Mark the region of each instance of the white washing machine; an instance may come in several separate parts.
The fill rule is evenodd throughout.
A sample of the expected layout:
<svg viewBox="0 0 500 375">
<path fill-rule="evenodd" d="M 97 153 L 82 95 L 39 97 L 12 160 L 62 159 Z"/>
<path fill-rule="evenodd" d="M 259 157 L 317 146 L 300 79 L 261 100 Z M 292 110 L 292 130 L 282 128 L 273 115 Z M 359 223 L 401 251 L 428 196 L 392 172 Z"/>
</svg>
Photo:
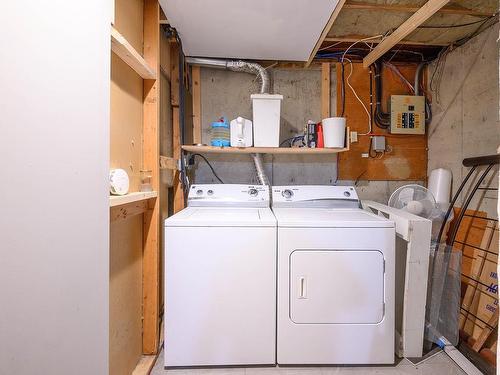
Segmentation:
<svg viewBox="0 0 500 375">
<path fill-rule="evenodd" d="M 394 309 L 395 230 L 393 222 L 362 210 L 354 187 L 339 186 L 300 186 L 272 187 L 273 211 L 278 221 L 278 263 L 277 364 L 394 364 L 394 332 L 395 328 Z"/>
<path fill-rule="evenodd" d="M 169 218 L 165 222 L 165 366 L 203 366 L 276 364 L 276 220 L 269 206 L 269 188 L 265 186 L 219 184 L 221 185 L 192 185 L 188 197 L 188 207 Z"/>
</svg>

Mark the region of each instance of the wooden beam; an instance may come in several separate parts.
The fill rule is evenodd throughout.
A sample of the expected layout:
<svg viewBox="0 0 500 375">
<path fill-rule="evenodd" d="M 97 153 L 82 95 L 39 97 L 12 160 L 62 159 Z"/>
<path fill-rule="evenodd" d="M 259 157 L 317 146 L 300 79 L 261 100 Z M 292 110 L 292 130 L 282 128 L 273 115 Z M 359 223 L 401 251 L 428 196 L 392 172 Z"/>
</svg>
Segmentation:
<svg viewBox="0 0 500 375">
<path fill-rule="evenodd" d="M 127 219 L 127 218 L 144 213 L 148 208 L 148 204 L 147 200 L 140 200 L 142 201 L 137 201 L 122 205 L 110 207 L 110 222 Z"/>
<path fill-rule="evenodd" d="M 419 10 L 421 8 L 414 6 L 408 5 L 386 4 L 364 3 L 348 1 L 344 4 L 344 9 L 360 10 L 381 11 L 395 12 L 406 13 L 413 13 Z M 480 17 L 486 17 L 490 16 L 494 14 L 494 12 L 490 12 L 478 11 L 470 9 L 464 7 L 452 6 L 447 6 L 438 10 L 437 13 L 445 14 L 466 15 Z"/>
<path fill-rule="evenodd" d="M 448 0 L 430 0 L 424 5 L 391 34 L 379 43 L 375 49 L 368 54 L 363 60 L 363 67 L 367 68 L 408 35 L 433 15 L 440 9 L 450 1 Z"/>
<path fill-rule="evenodd" d="M 160 214 L 159 199 L 149 201 L 148 210 L 144 213 L 143 224 L 143 354 L 154 354 L 158 353 L 159 333 L 159 321 L 160 309 L 159 302 L 160 262 L 159 242 L 160 228 Z M 150 81 L 146 80 L 144 84 L 143 121 L 143 168 L 152 171 L 152 186 L 154 191 L 160 191 L 159 148 L 159 93 L 160 87 L 159 80 Z M 160 67 L 160 29 L 159 24 L 160 8 L 157 0 L 144 0 L 144 58 L 150 66 L 154 66 L 157 72 Z"/>
<path fill-rule="evenodd" d="M 330 90 L 331 80 L 330 76 L 331 72 L 331 68 L 330 63 L 322 63 L 322 74 L 321 97 L 321 119 L 330 118 L 330 107 L 331 97 Z"/>
<path fill-rule="evenodd" d="M 338 42 L 353 43 L 358 41 L 362 39 L 366 39 L 371 37 L 368 35 L 348 35 L 346 36 L 333 36 L 325 38 L 324 42 L 331 42 L 335 43 Z M 430 47 L 435 46 L 448 46 L 450 43 L 443 43 L 431 44 L 422 42 L 407 40 L 401 40 L 396 44 L 403 45 L 428 46 Z M 375 39 L 370 39 L 368 43 L 379 43 L 383 40 L 380 38 Z"/>
<path fill-rule="evenodd" d="M 339 0 L 328 21 L 323 30 L 310 55 L 308 60 L 305 65 L 305 67 L 309 67 L 313 60 L 317 52 L 321 46 L 324 40 L 330 31 L 342 8 L 346 0 Z"/>
<path fill-rule="evenodd" d="M 177 170 L 177 165 L 178 159 L 172 158 L 173 157 L 160 156 L 160 169 Z"/>
<path fill-rule="evenodd" d="M 136 366 L 133 372 L 132 371 L 132 375 L 149 375 L 157 359 L 158 355 L 157 354 L 155 355 L 143 355 Z"/>
<path fill-rule="evenodd" d="M 117 55 L 128 65 L 135 71 L 144 79 L 156 79 L 156 70 L 151 67 L 147 62 L 118 31 L 111 25 L 111 48 L 113 52 Z"/>
<path fill-rule="evenodd" d="M 201 114 L 201 91 L 200 66 L 192 66 L 192 89 L 193 111 L 193 144 L 202 144 L 202 137 Z"/>
<path fill-rule="evenodd" d="M 171 42 L 171 49 L 170 53 L 171 59 L 170 73 L 171 81 L 171 93 L 172 115 L 173 153 L 173 158 L 180 159 L 182 156 L 180 127 L 179 120 L 179 84 L 180 86 L 179 77 L 179 46 L 177 42 Z M 184 194 L 179 171 L 174 171 L 173 202 L 173 208 L 174 214 L 184 208 Z"/>
</svg>

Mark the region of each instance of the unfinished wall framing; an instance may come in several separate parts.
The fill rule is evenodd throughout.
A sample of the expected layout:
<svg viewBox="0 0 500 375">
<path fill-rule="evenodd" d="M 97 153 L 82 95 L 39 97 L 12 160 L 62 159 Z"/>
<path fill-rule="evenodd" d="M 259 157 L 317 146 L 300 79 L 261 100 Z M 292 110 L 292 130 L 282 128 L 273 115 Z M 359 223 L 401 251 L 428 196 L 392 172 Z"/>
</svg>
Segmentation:
<svg viewBox="0 0 500 375">
<path fill-rule="evenodd" d="M 124 197 L 111 197 L 110 232 L 110 374 L 130 374 L 137 366 L 143 368 L 153 363 L 145 355 L 155 355 L 158 351 L 160 336 L 160 202 L 165 200 L 166 191 L 160 179 L 160 96 L 161 88 L 169 85 L 169 76 L 163 78 L 163 86 L 158 78 L 160 70 L 160 8 L 156 0 L 116 0 L 114 24 L 112 28 L 111 107 L 110 131 L 111 135 L 110 168 L 121 168 L 126 170 L 130 178 L 130 193 Z M 139 193 L 141 169 L 151 171 L 153 193 Z M 168 113 L 161 116 L 164 128 L 169 125 Z"/>
</svg>

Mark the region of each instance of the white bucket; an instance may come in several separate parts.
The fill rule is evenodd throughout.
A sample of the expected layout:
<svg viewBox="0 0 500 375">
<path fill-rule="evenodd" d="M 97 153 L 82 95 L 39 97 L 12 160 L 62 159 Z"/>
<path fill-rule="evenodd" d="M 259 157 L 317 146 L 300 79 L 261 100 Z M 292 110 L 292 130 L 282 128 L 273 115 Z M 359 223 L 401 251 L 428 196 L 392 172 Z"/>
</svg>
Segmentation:
<svg viewBox="0 0 500 375">
<path fill-rule="evenodd" d="M 280 109 L 283 96 L 281 95 L 263 94 L 251 94 L 253 113 L 253 127 L 254 147 L 279 147 L 280 123 Z"/>
<path fill-rule="evenodd" d="M 452 178 L 452 174 L 450 170 L 442 168 L 438 168 L 431 171 L 430 176 L 428 182 L 428 188 L 434 196 L 437 203 L 442 207 L 446 209 L 450 201 Z"/>
<path fill-rule="evenodd" d="M 324 143 L 324 148 L 344 148 L 345 144 L 346 122 L 346 118 L 342 117 L 333 117 L 331 118 L 327 118 L 322 120 L 323 135 Z"/>
</svg>

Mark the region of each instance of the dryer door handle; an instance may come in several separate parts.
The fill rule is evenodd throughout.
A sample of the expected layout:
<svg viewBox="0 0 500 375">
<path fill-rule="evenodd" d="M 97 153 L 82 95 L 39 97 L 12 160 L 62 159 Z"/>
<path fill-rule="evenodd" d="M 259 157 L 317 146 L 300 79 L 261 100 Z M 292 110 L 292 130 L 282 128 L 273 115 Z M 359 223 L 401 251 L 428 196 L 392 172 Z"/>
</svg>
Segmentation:
<svg viewBox="0 0 500 375">
<path fill-rule="evenodd" d="M 300 276 L 299 279 L 299 294 L 298 298 L 300 299 L 304 299 L 307 298 L 307 281 L 305 276 Z"/>
</svg>

